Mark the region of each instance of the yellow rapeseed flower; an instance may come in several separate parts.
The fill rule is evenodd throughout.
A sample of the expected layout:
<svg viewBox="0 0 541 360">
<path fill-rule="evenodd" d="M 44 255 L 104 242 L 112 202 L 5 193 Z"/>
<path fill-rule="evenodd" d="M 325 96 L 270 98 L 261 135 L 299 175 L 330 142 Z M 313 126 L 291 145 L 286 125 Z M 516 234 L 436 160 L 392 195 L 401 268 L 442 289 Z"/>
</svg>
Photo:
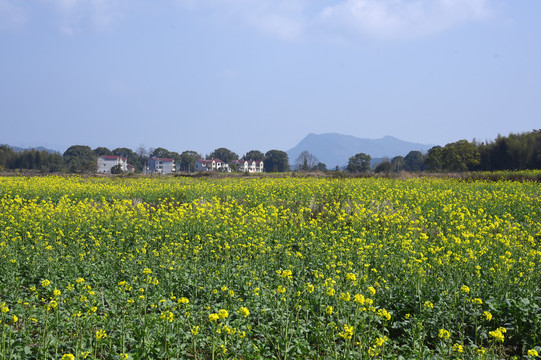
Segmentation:
<svg viewBox="0 0 541 360">
<path fill-rule="evenodd" d="M 331 306 L 327 306 L 326 308 L 326 312 L 329 316 L 330 315 L 333 313 L 333 307 Z"/>
<path fill-rule="evenodd" d="M 250 313 L 248 309 L 246 307 L 242 307 L 238 310 L 239 314 L 240 314 L 246 318 Z"/>
<path fill-rule="evenodd" d="M 376 346 L 380 347 L 383 346 L 388 339 L 385 335 L 384 337 L 378 337 L 376 340 Z"/>
<path fill-rule="evenodd" d="M 347 340 L 351 339 L 353 334 L 353 326 L 350 326 L 346 324 L 344 324 L 344 331 L 339 333 L 338 336 L 343 338 Z"/>
<path fill-rule="evenodd" d="M 425 307 L 431 309 L 434 307 L 433 303 L 429 301 L 425 301 L 424 306 Z"/>
<path fill-rule="evenodd" d="M 385 309 L 380 309 L 377 311 L 377 315 L 384 319 L 388 321 L 389 320 L 391 319 L 391 316 L 389 312 Z"/>
<path fill-rule="evenodd" d="M 54 300 L 52 300 L 48 305 L 47 309 L 48 311 L 50 310 L 54 310 L 58 305 L 56 301 Z"/>
<path fill-rule="evenodd" d="M 441 339 L 446 340 L 450 338 L 450 333 L 449 331 L 444 329 L 440 329 L 438 335 Z"/>
<path fill-rule="evenodd" d="M 497 329 L 489 332 L 489 336 L 495 340 L 495 341 L 504 343 L 505 337 L 500 328 Z"/>
<path fill-rule="evenodd" d="M 532 349 L 531 349 L 527 351 L 527 355 L 530 357 L 538 357 L 539 355 L 537 351 L 538 350 Z"/>
<path fill-rule="evenodd" d="M 340 300 L 348 302 L 349 300 L 350 302 L 350 297 L 351 299 L 349 292 L 345 292 L 347 293 L 341 293 L 340 296 Z"/>
<path fill-rule="evenodd" d="M 228 317 L 229 315 L 228 311 L 224 309 L 220 309 L 218 313 L 218 315 L 220 319 L 224 319 Z"/>
<path fill-rule="evenodd" d="M 162 311 L 160 318 L 165 320 L 171 322 L 174 320 L 174 314 L 170 311 L 164 311 L 163 313 Z"/>
<path fill-rule="evenodd" d="M 292 271 L 290 270 L 284 270 L 283 272 L 282 270 L 281 277 L 287 279 L 291 279 L 292 277 Z"/>
<path fill-rule="evenodd" d="M 329 288 L 331 287 L 327 288 L 326 292 L 328 296 L 334 296 L 335 294 L 335 292 L 334 288 Z"/>
<path fill-rule="evenodd" d="M 365 301 L 365 297 L 361 294 L 356 294 L 354 297 L 354 301 L 360 304 L 360 305 L 364 305 Z"/>
<path fill-rule="evenodd" d="M 97 331 L 96 330 L 95 336 L 97 340 L 99 340 L 103 339 L 107 337 L 107 332 L 106 334 L 105 330 L 101 329 Z"/>
</svg>

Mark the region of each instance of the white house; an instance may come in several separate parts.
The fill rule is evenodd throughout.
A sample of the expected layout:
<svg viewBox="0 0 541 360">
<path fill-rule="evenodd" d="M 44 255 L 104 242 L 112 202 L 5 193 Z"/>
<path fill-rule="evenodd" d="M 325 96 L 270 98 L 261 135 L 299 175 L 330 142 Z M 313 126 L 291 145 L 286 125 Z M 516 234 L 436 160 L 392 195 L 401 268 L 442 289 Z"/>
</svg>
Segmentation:
<svg viewBox="0 0 541 360">
<path fill-rule="evenodd" d="M 229 166 L 228 164 L 219 159 L 215 158 L 216 159 L 203 160 L 205 159 L 200 159 L 196 161 L 196 171 L 224 171 L 228 172 L 230 171 Z"/>
<path fill-rule="evenodd" d="M 147 173 L 169 174 L 176 171 L 176 167 L 175 164 L 174 159 L 170 158 L 164 158 L 152 157 L 148 160 Z"/>
<path fill-rule="evenodd" d="M 264 162 L 262 161 L 246 160 L 242 159 L 232 162 L 237 166 L 237 170 L 241 172 L 258 173 L 259 173 L 263 172 L 264 166 Z"/>
<path fill-rule="evenodd" d="M 127 158 L 125 157 L 114 155 L 101 155 L 97 160 L 97 173 L 105 173 L 110 174 L 113 167 L 117 165 L 121 166 L 122 171 L 127 171 L 128 169 Z"/>
</svg>

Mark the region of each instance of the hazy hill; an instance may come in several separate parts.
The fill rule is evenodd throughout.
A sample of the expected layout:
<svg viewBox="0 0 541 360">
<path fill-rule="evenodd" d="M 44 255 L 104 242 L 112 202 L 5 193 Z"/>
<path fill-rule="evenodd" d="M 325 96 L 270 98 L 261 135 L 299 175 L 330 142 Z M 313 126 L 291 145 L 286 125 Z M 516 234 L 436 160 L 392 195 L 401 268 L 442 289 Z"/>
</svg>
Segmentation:
<svg viewBox="0 0 541 360">
<path fill-rule="evenodd" d="M 35 147 L 29 148 L 23 148 L 6 144 L 0 144 L 1 145 L 5 145 L 9 147 L 15 152 L 20 152 L 33 149 L 39 151 L 46 151 L 50 153 L 55 153 L 59 151 L 55 150 L 54 150 L 46 148 L 42 146 Z"/>
<path fill-rule="evenodd" d="M 309 134 L 300 142 L 294 147 L 287 152 L 291 164 L 295 164 L 295 161 L 301 152 L 305 150 L 317 157 L 319 161 L 326 164 L 328 169 L 333 169 L 337 165 L 341 167 L 347 165 L 349 158 L 358 153 L 365 153 L 370 155 L 373 159 L 386 157 L 391 158 L 399 155 L 404 156 L 413 150 L 418 150 L 424 153 L 434 145 L 421 144 L 404 141 L 391 136 L 386 136 L 380 139 L 369 139 L 334 133 L 328 133 L 326 134 Z"/>
</svg>

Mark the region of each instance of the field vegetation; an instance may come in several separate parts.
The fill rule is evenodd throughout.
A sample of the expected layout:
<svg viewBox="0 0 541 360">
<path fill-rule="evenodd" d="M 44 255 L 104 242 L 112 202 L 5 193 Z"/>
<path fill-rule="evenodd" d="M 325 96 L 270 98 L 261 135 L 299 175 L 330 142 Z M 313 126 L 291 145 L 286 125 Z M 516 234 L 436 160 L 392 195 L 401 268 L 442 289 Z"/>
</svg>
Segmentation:
<svg viewBox="0 0 541 360">
<path fill-rule="evenodd" d="M 0 177 L 0 359 L 270 359 L 535 359 L 541 352 L 541 189 L 537 182 L 524 182 L 422 178 L 321 178 L 313 177 L 253 178 L 196 178 L 180 177 L 144 178 L 20 177 Z"/>
</svg>

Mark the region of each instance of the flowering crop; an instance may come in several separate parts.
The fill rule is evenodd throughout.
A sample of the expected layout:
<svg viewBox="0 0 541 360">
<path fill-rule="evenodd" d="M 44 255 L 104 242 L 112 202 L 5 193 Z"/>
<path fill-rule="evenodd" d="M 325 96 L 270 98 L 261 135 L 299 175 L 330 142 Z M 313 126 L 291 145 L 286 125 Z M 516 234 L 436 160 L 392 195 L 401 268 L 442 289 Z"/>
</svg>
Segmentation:
<svg viewBox="0 0 541 360">
<path fill-rule="evenodd" d="M 471 358 L 498 359 L 509 356 L 536 357 L 541 343 L 540 285 L 541 281 L 541 189 L 537 183 L 462 181 L 446 179 L 346 179 L 252 178 L 212 179 L 158 178 L 0 177 L 0 358 L 130 358 L 135 359 L 158 358 L 300 358 L 311 359 L 344 358 Z"/>
</svg>

